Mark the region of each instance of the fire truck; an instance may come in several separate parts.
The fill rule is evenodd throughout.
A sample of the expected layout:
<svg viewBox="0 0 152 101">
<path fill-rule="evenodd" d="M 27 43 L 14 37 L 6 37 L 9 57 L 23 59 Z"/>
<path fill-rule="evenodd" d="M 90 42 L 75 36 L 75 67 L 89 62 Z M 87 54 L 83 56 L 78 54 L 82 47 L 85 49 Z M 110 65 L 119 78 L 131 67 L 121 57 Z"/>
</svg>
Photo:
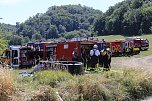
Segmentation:
<svg viewBox="0 0 152 101">
<path fill-rule="evenodd" d="M 107 47 L 110 47 L 111 52 L 113 56 L 120 56 L 128 54 L 128 53 L 132 55 L 139 54 L 140 52 L 139 48 L 134 45 L 133 41 L 121 40 L 114 40 L 116 41 L 108 42 L 110 46 Z"/>
<path fill-rule="evenodd" d="M 85 54 L 85 55 L 89 56 L 90 51 L 95 43 L 96 45 L 97 43 L 97 41 L 92 39 L 79 39 L 81 38 L 75 40 L 73 38 L 72 40 L 58 43 L 56 52 L 57 54 L 57 60 L 60 60 L 63 56 L 66 60 L 70 61 L 72 60 L 73 54 L 72 54 L 75 48 L 77 50 L 78 58 L 79 61 L 81 61 L 81 57 L 83 54 L 84 52 Z"/>
<path fill-rule="evenodd" d="M 35 54 L 33 54 L 35 59 L 39 59 L 46 60 L 50 58 L 50 53 L 53 52 L 53 55 L 57 55 L 56 54 L 57 43 L 51 42 L 31 42 L 33 43 L 28 43 L 27 46 L 32 48 L 34 53 Z"/>
<path fill-rule="evenodd" d="M 2 62 L 9 64 L 10 66 L 15 68 L 18 67 L 30 67 L 34 65 L 33 60 L 34 56 L 33 58 L 33 52 L 31 48 L 32 47 L 22 46 L 9 46 L 9 48 L 5 49 L 2 55 Z"/>
<path fill-rule="evenodd" d="M 146 39 L 141 38 L 137 37 L 128 37 L 125 39 L 129 41 L 133 41 L 133 42 L 135 46 L 136 47 L 137 47 L 141 50 L 148 50 L 149 48 L 149 41 Z"/>
</svg>

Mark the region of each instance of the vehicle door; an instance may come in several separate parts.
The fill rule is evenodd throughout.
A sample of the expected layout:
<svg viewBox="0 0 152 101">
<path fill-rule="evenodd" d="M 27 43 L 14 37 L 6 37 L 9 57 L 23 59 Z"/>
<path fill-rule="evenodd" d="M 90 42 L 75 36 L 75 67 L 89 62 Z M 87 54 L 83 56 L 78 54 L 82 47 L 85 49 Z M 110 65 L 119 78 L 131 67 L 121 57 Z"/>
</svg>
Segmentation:
<svg viewBox="0 0 152 101">
<path fill-rule="evenodd" d="M 20 57 L 19 59 L 20 53 L 19 47 L 18 49 L 16 48 L 17 49 L 12 49 L 11 52 L 11 66 L 14 67 L 19 67 L 20 63 L 19 65 L 20 59 L 19 61 Z"/>
</svg>

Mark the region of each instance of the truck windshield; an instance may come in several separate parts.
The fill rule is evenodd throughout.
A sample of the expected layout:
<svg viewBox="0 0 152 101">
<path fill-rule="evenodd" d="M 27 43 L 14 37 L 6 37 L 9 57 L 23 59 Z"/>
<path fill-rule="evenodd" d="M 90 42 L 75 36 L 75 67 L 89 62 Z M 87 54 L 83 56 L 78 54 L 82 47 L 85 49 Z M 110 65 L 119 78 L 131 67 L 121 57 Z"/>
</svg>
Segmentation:
<svg viewBox="0 0 152 101">
<path fill-rule="evenodd" d="M 141 44 L 147 44 L 149 42 L 147 40 L 143 40 L 142 39 Z"/>
<path fill-rule="evenodd" d="M 18 51 L 16 50 L 12 50 L 13 57 L 18 57 Z"/>
</svg>

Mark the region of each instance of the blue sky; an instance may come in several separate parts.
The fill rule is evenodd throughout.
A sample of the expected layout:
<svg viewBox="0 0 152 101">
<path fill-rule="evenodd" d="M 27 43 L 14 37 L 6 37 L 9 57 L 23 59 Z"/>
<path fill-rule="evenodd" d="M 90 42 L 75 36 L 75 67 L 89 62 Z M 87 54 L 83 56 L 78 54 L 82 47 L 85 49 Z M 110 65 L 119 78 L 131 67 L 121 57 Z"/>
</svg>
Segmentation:
<svg viewBox="0 0 152 101">
<path fill-rule="evenodd" d="M 117 3 L 122 1 L 124 0 L 0 0 L 0 18 L 2 18 L 4 19 L 0 19 L 0 23 L 3 23 L 15 25 L 17 21 L 18 22 L 23 22 L 34 15 L 38 13 L 45 13 L 49 7 L 56 5 L 58 6 L 62 5 L 75 4 L 79 4 L 87 6 L 92 7 L 95 9 L 98 9 L 104 12 L 110 7 L 108 6 L 112 6 Z"/>
</svg>

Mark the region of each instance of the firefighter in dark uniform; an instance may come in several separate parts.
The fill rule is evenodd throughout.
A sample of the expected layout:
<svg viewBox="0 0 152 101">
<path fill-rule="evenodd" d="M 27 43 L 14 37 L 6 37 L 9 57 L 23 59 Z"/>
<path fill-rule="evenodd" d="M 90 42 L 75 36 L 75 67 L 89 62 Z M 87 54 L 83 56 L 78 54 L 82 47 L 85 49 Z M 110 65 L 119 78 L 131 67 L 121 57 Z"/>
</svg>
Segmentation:
<svg viewBox="0 0 152 101">
<path fill-rule="evenodd" d="M 81 61 L 83 62 L 84 66 L 85 67 L 86 67 L 87 61 L 87 56 L 86 51 L 84 47 L 82 47 L 81 50 Z"/>
<path fill-rule="evenodd" d="M 109 71 L 111 67 L 110 63 L 111 65 L 111 53 L 108 47 L 107 49 L 102 51 L 103 64 L 104 70 Z"/>
<path fill-rule="evenodd" d="M 94 45 L 92 50 L 90 50 L 91 61 L 91 65 L 92 69 L 91 70 L 95 68 L 95 67 L 98 62 L 98 60 L 100 53 L 98 49 L 98 46 L 96 45 Z"/>
</svg>

